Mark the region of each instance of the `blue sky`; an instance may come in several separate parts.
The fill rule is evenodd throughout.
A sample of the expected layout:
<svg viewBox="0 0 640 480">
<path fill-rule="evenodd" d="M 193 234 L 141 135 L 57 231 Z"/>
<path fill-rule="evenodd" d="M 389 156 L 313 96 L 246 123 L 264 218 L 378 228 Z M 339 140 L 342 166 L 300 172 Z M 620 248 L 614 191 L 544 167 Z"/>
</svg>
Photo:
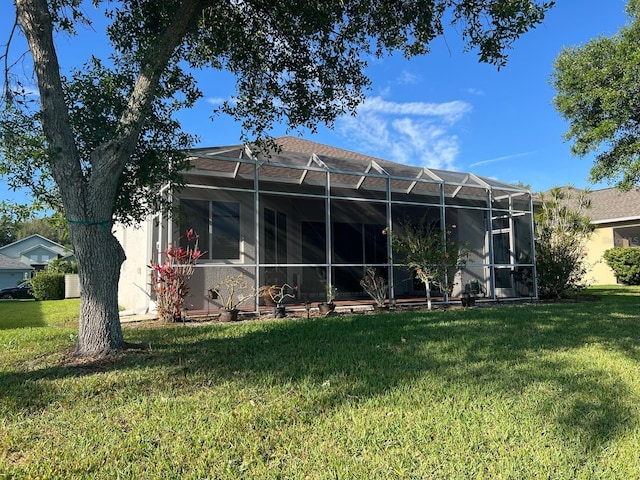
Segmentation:
<svg viewBox="0 0 640 480">
<path fill-rule="evenodd" d="M 550 82 L 554 60 L 563 47 L 582 44 L 599 35 L 612 36 L 627 20 L 624 0 L 559 0 L 539 27 L 523 36 L 515 45 L 507 65 L 498 71 L 494 66 L 478 63 L 475 52 L 464 52 L 458 33 L 450 28 L 444 38 L 438 38 L 431 44 L 432 52 L 423 57 L 406 60 L 400 55 L 372 61 L 367 71 L 372 81 L 372 88 L 356 117 L 339 118 L 332 131 L 322 126 L 314 136 L 303 131 L 303 136 L 311 140 L 407 164 L 464 171 L 513 183 L 520 181 L 531 186 L 533 191 L 545 190 L 555 185 L 571 184 L 580 188 L 585 187 L 592 159 L 572 157 L 569 144 L 562 139 L 567 126 L 552 105 L 554 92 Z M 210 120 L 212 108 L 234 93 L 232 77 L 224 73 L 201 74 L 204 97 L 195 108 L 180 114 L 184 130 L 199 135 L 199 147 L 238 143 L 240 134 L 239 126 L 225 116 Z M 68 68 L 101 51 L 100 35 L 85 30 L 79 38 L 57 38 L 61 65 Z M 0 199 L 13 199 L 20 195 L 11 191 L 0 177 Z M 7 38 L 12 12 L 0 20 L 0 37 Z M 275 126 L 272 133 L 276 136 L 286 134 L 283 128 Z"/>
</svg>

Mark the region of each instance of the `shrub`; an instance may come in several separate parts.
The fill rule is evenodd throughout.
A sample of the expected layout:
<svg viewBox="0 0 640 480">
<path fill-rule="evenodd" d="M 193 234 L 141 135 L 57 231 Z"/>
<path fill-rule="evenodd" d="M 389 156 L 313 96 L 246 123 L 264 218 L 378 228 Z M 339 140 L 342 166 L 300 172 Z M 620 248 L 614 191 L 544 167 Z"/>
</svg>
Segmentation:
<svg viewBox="0 0 640 480">
<path fill-rule="evenodd" d="M 77 263 L 68 261 L 64 259 L 58 258 L 53 260 L 46 266 L 45 270 L 50 273 L 62 273 L 67 274 L 78 273 Z"/>
<path fill-rule="evenodd" d="M 560 298 L 570 290 L 576 290 L 584 287 L 584 276 L 586 272 L 585 261 L 585 252 L 586 244 L 592 231 L 589 219 L 585 214 L 590 205 L 584 190 L 574 197 L 572 187 L 562 189 L 555 187 L 546 195 L 540 195 L 543 201 L 540 211 L 536 215 L 535 231 L 537 280 L 539 297 L 548 298 L 554 297 Z"/>
<path fill-rule="evenodd" d="M 179 320 L 181 311 L 185 305 L 185 299 L 189 292 L 188 282 L 193 273 L 196 262 L 203 254 L 198 247 L 198 236 L 190 228 L 182 239 L 186 240 L 186 246 L 168 246 L 165 252 L 165 260 L 161 263 L 151 262 L 152 291 L 156 296 L 158 314 L 161 319 L 168 322 Z"/>
<path fill-rule="evenodd" d="M 33 278 L 30 281 L 34 296 L 38 300 L 59 300 L 64 298 L 64 281 L 65 275 L 61 273 L 50 273 L 45 271 L 41 271 Z"/>
<path fill-rule="evenodd" d="M 603 257 L 607 264 L 614 272 L 618 281 L 626 285 L 640 285 L 640 247 L 615 247 L 604 252 Z"/>
<path fill-rule="evenodd" d="M 366 293 L 376 302 L 376 306 L 384 306 L 388 290 L 388 285 L 386 280 L 381 276 L 377 275 L 375 267 L 367 267 L 365 275 L 360 281 L 360 284 Z"/>
</svg>

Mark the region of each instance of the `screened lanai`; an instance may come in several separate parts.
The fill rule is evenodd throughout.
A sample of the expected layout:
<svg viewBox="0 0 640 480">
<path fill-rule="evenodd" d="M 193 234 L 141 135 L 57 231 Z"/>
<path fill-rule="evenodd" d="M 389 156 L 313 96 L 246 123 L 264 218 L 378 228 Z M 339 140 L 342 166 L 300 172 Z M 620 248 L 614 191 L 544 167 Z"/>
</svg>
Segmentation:
<svg viewBox="0 0 640 480">
<path fill-rule="evenodd" d="M 212 309 L 220 306 L 207 293 L 216 282 L 228 275 L 243 273 L 257 289 L 265 285 L 291 285 L 296 293 L 292 303 L 325 301 L 326 284 L 336 286 L 338 302 L 361 301 L 368 298 L 359 283 L 366 268 L 372 267 L 389 282 L 388 299 L 393 302 L 413 301 L 425 297 L 425 287 L 415 280 L 413 271 L 395 263 L 390 234 L 404 221 L 419 222 L 422 218 L 452 232 L 452 239 L 464 244 L 469 253 L 466 265 L 456 273 L 452 293 L 447 296 L 433 287 L 432 294 L 444 301 L 455 301 L 465 288 L 482 300 L 536 298 L 531 194 L 525 189 L 472 174 L 408 166 L 292 137 L 276 138 L 280 149 L 264 156 L 246 145 L 198 149 L 191 152 L 192 170 L 185 173 L 186 187 L 177 192 L 166 188 L 178 207 L 173 215 L 159 214 L 153 224 L 153 257 L 162 260 L 162 246 L 180 241 L 180 233 L 192 228 L 199 236 L 199 248 L 207 253 L 200 259 L 190 282 L 191 295 L 188 301 L 190 309 Z M 245 304 L 244 309 L 258 309 L 262 300 L 257 296 L 253 304 Z"/>
</svg>

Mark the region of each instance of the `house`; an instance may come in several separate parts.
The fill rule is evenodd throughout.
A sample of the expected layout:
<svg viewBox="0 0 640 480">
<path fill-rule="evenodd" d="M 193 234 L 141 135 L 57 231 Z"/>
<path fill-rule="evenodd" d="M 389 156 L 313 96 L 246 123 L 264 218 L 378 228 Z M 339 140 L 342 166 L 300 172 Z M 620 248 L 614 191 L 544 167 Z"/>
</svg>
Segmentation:
<svg viewBox="0 0 640 480">
<path fill-rule="evenodd" d="M 389 282 L 389 297 L 397 301 L 425 296 L 424 290 L 407 269 L 395 263 L 389 234 L 406 218 L 415 223 L 422 219 L 453 231 L 453 240 L 464 243 L 470 254 L 466 267 L 456 274 L 453 297 L 458 296 L 466 284 L 476 293 L 489 299 L 511 299 L 536 297 L 533 238 L 532 196 L 528 190 L 472 174 L 409 166 L 286 135 L 275 140 L 280 149 L 265 156 L 248 144 L 196 149 L 190 152 L 193 169 L 185 172 L 186 187 L 176 192 L 168 184 L 162 191 L 173 198 L 178 208 L 173 214 L 159 213 L 134 228 L 117 227 L 116 235 L 124 248 L 127 258 L 122 267 L 119 303 L 127 309 L 145 310 L 153 307 L 150 291 L 149 259 L 162 262 L 165 246 L 183 242 L 180 234 L 191 228 L 199 235 L 199 248 L 207 253 L 199 261 L 190 283 L 189 308 L 201 309 L 218 308 L 215 300 L 208 297 L 207 292 L 219 279 L 240 272 L 249 277 L 255 286 L 287 283 L 295 287 L 298 300 L 322 301 L 327 283 L 337 287 L 339 301 L 367 298 L 359 283 L 367 266 L 375 267 Z"/>
<path fill-rule="evenodd" d="M 13 287 L 22 281 L 30 278 L 33 270 L 31 267 L 26 265 L 20 261 L 9 257 L 5 255 L 0 254 L 0 289 Z"/>
<path fill-rule="evenodd" d="M 73 253 L 65 247 L 38 234 L 34 234 L 4 246 L 0 248 L 0 285 L 11 286 L 15 286 L 17 281 L 31 277 L 32 272 L 45 268 L 48 263 L 55 259 L 61 258 L 70 262 L 75 260 Z M 3 265 L 8 266 L 3 269 Z"/>
<path fill-rule="evenodd" d="M 586 247 L 588 270 L 585 278 L 589 283 L 599 285 L 616 284 L 617 280 L 614 273 L 602 258 L 605 251 L 614 247 L 640 246 L 640 191 L 637 187 L 625 192 L 615 188 L 608 188 L 590 191 L 586 194 L 591 203 L 591 208 L 585 212 L 590 218 L 594 231 Z"/>
</svg>

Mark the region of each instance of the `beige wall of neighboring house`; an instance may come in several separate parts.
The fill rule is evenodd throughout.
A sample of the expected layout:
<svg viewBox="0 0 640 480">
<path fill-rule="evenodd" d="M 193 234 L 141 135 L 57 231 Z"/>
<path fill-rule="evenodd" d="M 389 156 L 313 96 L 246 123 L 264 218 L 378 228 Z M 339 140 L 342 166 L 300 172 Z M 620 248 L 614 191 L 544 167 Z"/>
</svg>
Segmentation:
<svg viewBox="0 0 640 480">
<path fill-rule="evenodd" d="M 604 252 L 616 246 L 640 246 L 640 189 L 634 188 L 626 192 L 621 191 L 615 188 L 607 188 L 588 192 L 587 197 L 591 203 L 591 208 L 586 211 L 594 227 L 594 231 L 587 245 L 587 269 L 586 282 L 592 285 L 608 285 L 617 283 L 615 275 L 603 259 Z"/>
<path fill-rule="evenodd" d="M 608 285 L 617 283 L 614 273 L 606 263 L 602 257 L 605 251 L 613 247 L 613 228 L 610 226 L 604 226 L 595 229 L 587 245 L 587 262 L 588 268 L 586 276 L 587 283 L 591 285 Z"/>
</svg>

